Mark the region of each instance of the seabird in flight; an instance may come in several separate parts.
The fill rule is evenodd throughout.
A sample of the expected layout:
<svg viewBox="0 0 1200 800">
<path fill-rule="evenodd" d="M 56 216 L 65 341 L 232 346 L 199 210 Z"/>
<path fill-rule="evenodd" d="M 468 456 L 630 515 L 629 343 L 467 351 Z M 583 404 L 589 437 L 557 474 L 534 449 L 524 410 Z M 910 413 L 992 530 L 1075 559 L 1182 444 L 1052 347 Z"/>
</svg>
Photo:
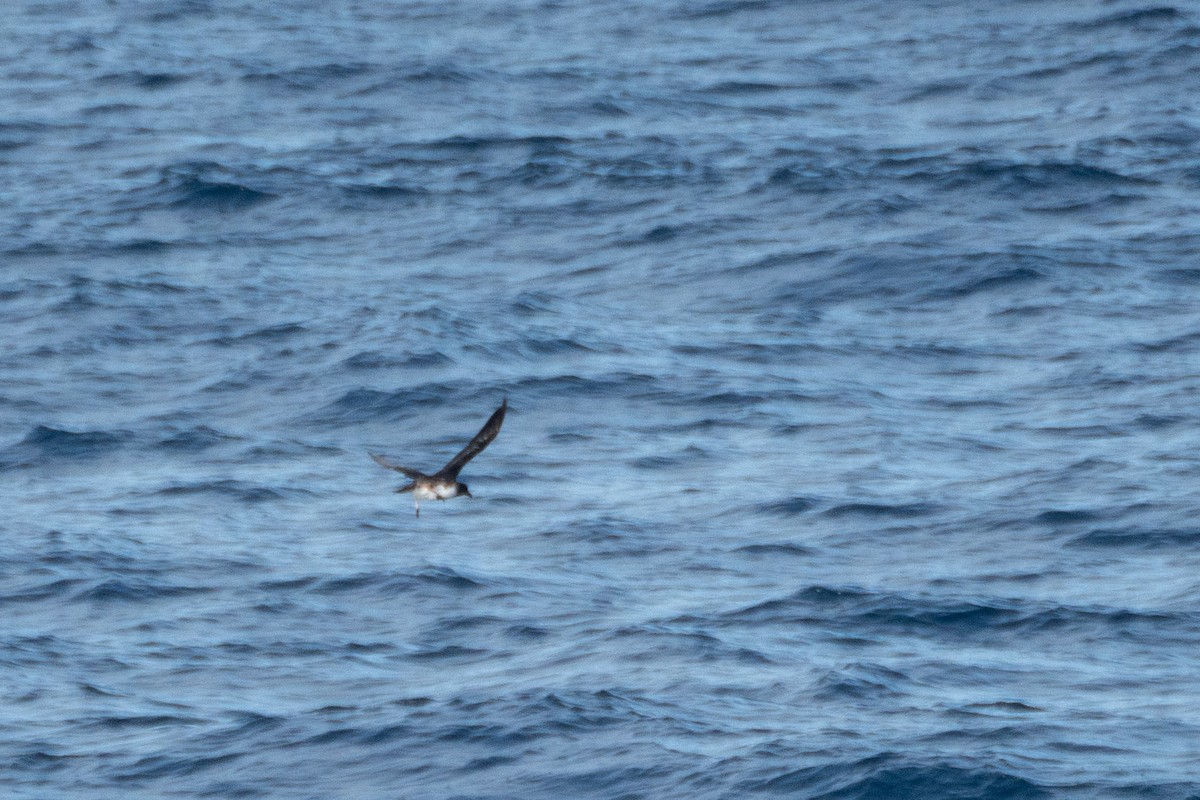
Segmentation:
<svg viewBox="0 0 1200 800">
<path fill-rule="evenodd" d="M 429 476 L 411 468 L 394 464 L 375 454 L 370 454 L 374 461 L 382 466 L 404 474 L 412 482 L 395 490 L 397 493 L 412 492 L 417 515 L 419 518 L 419 501 L 424 500 L 444 500 L 463 495 L 471 497 L 467 484 L 456 481 L 458 474 L 467 463 L 486 448 L 498 435 L 506 413 L 507 403 L 506 397 L 501 405 L 491 416 L 482 428 L 466 446 L 439 471 Z"/>
</svg>

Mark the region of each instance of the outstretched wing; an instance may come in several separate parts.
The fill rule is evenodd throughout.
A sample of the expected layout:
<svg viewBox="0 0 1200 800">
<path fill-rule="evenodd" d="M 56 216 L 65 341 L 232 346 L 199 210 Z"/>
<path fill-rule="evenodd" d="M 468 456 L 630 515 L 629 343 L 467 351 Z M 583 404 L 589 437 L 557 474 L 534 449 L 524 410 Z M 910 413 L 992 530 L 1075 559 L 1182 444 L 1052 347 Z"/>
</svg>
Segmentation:
<svg viewBox="0 0 1200 800">
<path fill-rule="evenodd" d="M 371 458 L 378 464 L 389 469 L 402 473 L 407 477 L 414 480 L 420 477 L 424 477 L 422 473 L 416 470 L 406 467 L 394 464 L 389 462 L 379 455 L 371 453 Z"/>
<path fill-rule="evenodd" d="M 450 462 L 437 473 L 435 477 L 454 481 L 463 467 L 474 457 L 484 450 L 497 436 L 505 417 L 507 406 L 506 397 L 501 405 L 491 416 L 483 427 L 463 450 L 458 453 Z"/>
</svg>

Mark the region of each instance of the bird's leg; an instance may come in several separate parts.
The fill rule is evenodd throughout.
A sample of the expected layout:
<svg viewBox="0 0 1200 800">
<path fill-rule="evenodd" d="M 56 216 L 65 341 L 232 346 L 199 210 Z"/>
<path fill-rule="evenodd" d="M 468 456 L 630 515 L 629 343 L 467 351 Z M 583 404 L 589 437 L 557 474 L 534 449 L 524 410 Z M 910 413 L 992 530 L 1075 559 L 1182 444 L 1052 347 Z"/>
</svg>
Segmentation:
<svg viewBox="0 0 1200 800">
<path fill-rule="evenodd" d="M 416 517 L 419 518 L 420 511 L 419 507 L 419 503 L 414 497 L 414 502 Z"/>
</svg>

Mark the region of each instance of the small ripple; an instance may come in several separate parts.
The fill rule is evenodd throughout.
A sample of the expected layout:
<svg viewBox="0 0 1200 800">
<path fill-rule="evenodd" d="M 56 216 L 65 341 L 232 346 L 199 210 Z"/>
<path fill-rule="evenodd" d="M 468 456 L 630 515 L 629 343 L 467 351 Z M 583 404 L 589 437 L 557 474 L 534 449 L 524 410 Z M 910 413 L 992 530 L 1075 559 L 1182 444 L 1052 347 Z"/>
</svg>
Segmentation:
<svg viewBox="0 0 1200 800">
<path fill-rule="evenodd" d="M 426 412 L 432 408 L 440 407 L 447 402 L 447 398 L 460 396 L 458 387 L 442 384 L 425 384 L 418 387 L 389 392 L 366 388 L 358 388 L 346 392 L 334 401 L 308 417 L 314 422 L 328 424 L 339 424 L 376 421 L 398 421 L 417 411 Z"/>
<path fill-rule="evenodd" d="M 318 583 L 319 579 L 315 576 L 305 576 L 296 578 L 271 581 L 264 581 L 257 584 L 257 588 L 267 591 L 286 591 L 296 589 L 306 588 Z"/>
<path fill-rule="evenodd" d="M 1003 798 L 1007 800 L 1038 800 L 1051 796 L 1047 790 L 1025 779 L 987 768 L 968 768 L 943 764 L 918 764 L 891 753 L 881 753 L 855 762 L 837 762 L 791 770 L 772 777 L 747 783 L 743 788 L 750 791 L 792 794 L 842 800 L 876 800 L 883 798 Z"/>
<path fill-rule="evenodd" d="M 855 663 L 826 673 L 816 683 L 814 694 L 818 699 L 835 700 L 877 701 L 884 698 L 900 696 L 904 694 L 899 687 L 910 682 L 909 678 L 902 673 L 880 665 L 865 663 Z"/>
<path fill-rule="evenodd" d="M 1018 267 L 970 280 L 961 284 L 934 293 L 934 296 L 945 297 L 964 297 L 980 293 L 1001 289 L 1019 286 L 1023 286 L 1044 280 L 1047 276 L 1039 270 L 1024 267 Z"/>
<path fill-rule="evenodd" d="M 1137 343 L 1133 345 L 1134 349 L 1147 353 L 1192 352 L 1200 346 L 1200 331 L 1193 331 L 1182 335 L 1174 336 L 1156 341 Z"/>
<path fill-rule="evenodd" d="M 935 637 L 992 637 L 998 632 L 1015 635 L 1047 634 L 1059 637 L 1065 630 L 1094 630 L 1109 636 L 1116 634 L 1150 641 L 1169 640 L 1200 641 L 1200 616 L 1182 612 L 1139 611 L 1102 606 L 1086 607 L 1033 603 L 1014 600 L 958 600 L 950 598 L 910 597 L 895 594 L 812 586 L 784 597 L 767 600 L 714 618 L 714 624 L 811 625 L 830 632 L 844 629 L 925 635 Z"/>
<path fill-rule="evenodd" d="M 401 202 L 409 203 L 418 200 L 428 198 L 431 193 L 428 189 L 401 184 L 353 184 L 340 187 L 342 192 L 351 200 L 357 204 L 364 200 L 373 201 L 382 206 L 386 203 L 397 204 Z"/>
<path fill-rule="evenodd" d="M 709 455 L 706 451 L 694 445 L 690 445 L 678 453 L 669 455 L 662 454 L 642 457 L 635 459 L 630 463 L 635 469 L 653 471 L 674 469 L 682 465 L 704 459 Z"/>
<path fill-rule="evenodd" d="M 293 322 L 278 324 L 256 329 L 233 336 L 223 336 L 208 340 L 206 343 L 226 347 L 249 342 L 262 341 L 274 341 L 287 339 L 307 333 L 307 329 L 300 323 Z"/>
<path fill-rule="evenodd" d="M 1075 24 L 1071 26 L 1079 30 L 1093 30 L 1107 28 L 1125 28 L 1154 27 L 1162 23 L 1186 21 L 1187 17 L 1176 8 L 1169 6 L 1159 6 L 1127 11 L 1119 12 L 1090 21 Z"/>
<path fill-rule="evenodd" d="M 446 645 L 440 647 L 418 650 L 409 654 L 408 658 L 419 661 L 461 659 L 493 655 L 490 651 L 482 649 L 466 647 L 458 645 Z"/>
<path fill-rule="evenodd" d="M 154 756 L 142 759 L 136 762 L 131 769 L 114 775 L 116 781 L 131 782 L 172 777 L 186 777 L 215 768 L 225 766 L 249 754 L 247 753 L 227 753 L 209 756 L 183 757 Z"/>
<path fill-rule="evenodd" d="M 481 588 L 487 585 L 481 581 L 470 578 L 448 567 L 436 566 L 431 566 L 417 573 L 416 577 L 423 582 L 458 589 L 470 589 Z"/>
<path fill-rule="evenodd" d="M 367 591 L 389 596 L 431 587 L 445 588 L 457 591 L 471 591 L 484 588 L 489 585 L 481 579 L 471 578 L 447 567 L 431 566 L 417 572 L 380 572 L 364 573 L 346 577 L 325 579 L 312 586 L 311 591 L 321 594 L 337 594 L 347 592 Z"/>
<path fill-rule="evenodd" d="M 166 486 L 155 491 L 154 495 L 166 497 L 180 497 L 213 495 L 235 499 L 240 502 L 250 504 L 283 500 L 297 497 L 312 496 L 313 492 L 303 489 L 270 487 L 231 479 Z"/>
<path fill-rule="evenodd" d="M 87 727 L 115 730 L 130 728 L 138 729 L 201 725 L 207 722 L 199 718 L 184 716 L 162 714 L 164 715 L 126 715 L 97 717 L 83 724 Z"/>
<path fill-rule="evenodd" d="M 214 182 L 196 178 L 190 178 L 179 183 L 174 189 L 176 199 L 170 204 L 176 207 L 221 211 L 229 211 L 245 209 L 275 198 L 275 194 L 257 190 L 234 182 Z"/>
<path fill-rule="evenodd" d="M 35 586 L 25 587 L 16 591 L 0 596 L 0 604 L 7 603 L 16 603 L 35 602 L 57 597 L 67 597 L 75 587 L 84 582 L 83 579 L 60 579 Z"/>
<path fill-rule="evenodd" d="M 327 63 L 284 70 L 272 71 L 248 71 L 241 76 L 241 80 L 249 84 L 257 84 L 268 88 L 273 87 L 299 92 L 306 92 L 326 89 L 348 80 L 368 75 L 376 68 L 366 63 Z"/>
<path fill-rule="evenodd" d="M 794 556 L 798 557 L 814 555 L 815 551 L 809 548 L 793 543 L 779 543 L 751 544 L 736 548 L 734 552 L 765 556 Z"/>
<path fill-rule="evenodd" d="M 660 382 L 656 376 L 640 373 L 618 372 L 602 376 L 588 377 L 567 374 L 546 378 L 528 378 L 518 382 L 516 394 L 532 394 L 537 396 L 554 398 L 575 397 L 586 399 L 608 397 L 631 398 L 648 396 L 657 390 Z"/>
<path fill-rule="evenodd" d="M 627 626 L 615 630 L 606 637 L 622 649 L 622 659 L 653 662 L 667 655 L 680 655 L 704 661 L 732 660 L 743 663 L 766 664 L 772 663 L 770 659 L 759 651 L 729 644 L 712 632 L 672 622 L 668 624 L 650 623 Z"/>
<path fill-rule="evenodd" d="M 1176 268 L 1174 269 L 1166 269 L 1156 274 L 1157 278 L 1165 282 L 1186 285 L 1196 285 L 1200 284 L 1200 268 Z"/>
<path fill-rule="evenodd" d="M 1034 521 L 1042 524 L 1051 525 L 1062 525 L 1087 523 L 1101 518 L 1102 514 L 1096 511 L 1083 509 L 1069 510 L 1051 509 L 1038 514 Z"/>
<path fill-rule="evenodd" d="M 72 762 L 77 762 L 82 756 L 71 754 L 53 754 L 40 749 L 36 749 L 23 753 L 11 759 L 10 764 L 20 772 L 47 773 L 57 772 L 71 766 Z"/>
<path fill-rule="evenodd" d="M 1182 548 L 1190 550 L 1200 543 L 1200 529 L 1121 529 L 1101 528 L 1081 535 L 1067 542 L 1067 546 L 1083 548 L 1111 548 L 1137 550 L 1149 550 Z"/>
<path fill-rule="evenodd" d="M 362 351 L 344 360 L 341 365 L 347 369 L 369 371 L 391 368 L 426 368 L 443 366 L 452 363 L 452 359 L 440 351 L 429 351 L 413 353 L 406 356 L 400 356 L 373 351 Z"/>
<path fill-rule="evenodd" d="M 1016 163 L 993 160 L 985 160 L 953 166 L 937 175 L 937 182 L 943 188 L 976 188 L 986 186 L 1001 194 L 1014 196 L 1042 190 L 1061 191 L 1075 187 L 1145 186 L 1154 185 L 1154 181 L 1079 162 Z"/>
<path fill-rule="evenodd" d="M 105 74 L 94 79 L 95 83 L 106 84 L 121 84 L 148 90 L 157 90 L 175 86 L 190 80 L 191 76 L 179 73 L 147 72 L 133 70 L 131 71 Z"/>
<path fill-rule="evenodd" d="M 966 704 L 965 708 L 978 711 L 996 711 L 1008 713 L 1034 713 L 1045 712 L 1045 709 L 1029 705 L 1025 703 L 1017 701 L 993 701 L 995 702 L 977 703 Z"/>
<path fill-rule="evenodd" d="M 125 578 L 127 579 L 110 579 L 99 582 L 87 590 L 76 595 L 73 599 L 77 601 L 100 603 L 133 603 L 215 592 L 215 587 L 173 585 Z"/>
<path fill-rule="evenodd" d="M 0 469 L 34 466 L 48 459 L 66 459 L 79 460 L 92 459 L 119 450 L 132 440 L 133 434 L 127 431 L 88 431 L 76 432 L 39 425 L 18 443 L 0 452 Z"/>
<path fill-rule="evenodd" d="M 199 452 L 229 441 L 240 438 L 203 425 L 191 428 L 176 432 L 158 442 L 158 448 L 188 452 Z"/>
<path fill-rule="evenodd" d="M 690 19 L 721 18 L 743 13 L 765 11 L 776 7 L 777 3 L 772 0 L 719 0 L 694 8 L 690 7 L 687 3 L 679 12 L 682 17 Z"/>
<path fill-rule="evenodd" d="M 850 503 L 836 506 L 824 511 L 824 515 L 835 518 L 850 516 L 878 517 L 904 519 L 926 516 L 936 513 L 941 510 L 939 506 L 926 503 L 896 504 L 862 503 Z"/>
<path fill-rule="evenodd" d="M 814 507 L 817 501 L 813 498 L 801 496 L 796 496 L 783 500 L 764 504 L 758 507 L 758 511 L 778 516 L 789 517 L 798 516 L 806 513 Z"/>
<path fill-rule="evenodd" d="M 904 97 L 901 102 L 913 102 L 930 99 L 938 99 L 953 95 L 961 94 L 970 88 L 970 84 L 964 81 L 946 80 L 939 80 L 921 85 L 917 90 Z"/>
</svg>

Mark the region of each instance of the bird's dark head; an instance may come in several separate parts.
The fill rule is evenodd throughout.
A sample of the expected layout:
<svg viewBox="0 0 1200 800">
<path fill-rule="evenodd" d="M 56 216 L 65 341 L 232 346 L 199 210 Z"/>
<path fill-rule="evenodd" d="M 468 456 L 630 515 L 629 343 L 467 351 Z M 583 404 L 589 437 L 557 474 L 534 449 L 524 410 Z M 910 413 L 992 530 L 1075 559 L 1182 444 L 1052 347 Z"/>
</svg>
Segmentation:
<svg viewBox="0 0 1200 800">
<path fill-rule="evenodd" d="M 465 483 L 457 482 L 456 485 L 456 493 L 461 496 L 472 497 L 468 487 Z"/>
</svg>

